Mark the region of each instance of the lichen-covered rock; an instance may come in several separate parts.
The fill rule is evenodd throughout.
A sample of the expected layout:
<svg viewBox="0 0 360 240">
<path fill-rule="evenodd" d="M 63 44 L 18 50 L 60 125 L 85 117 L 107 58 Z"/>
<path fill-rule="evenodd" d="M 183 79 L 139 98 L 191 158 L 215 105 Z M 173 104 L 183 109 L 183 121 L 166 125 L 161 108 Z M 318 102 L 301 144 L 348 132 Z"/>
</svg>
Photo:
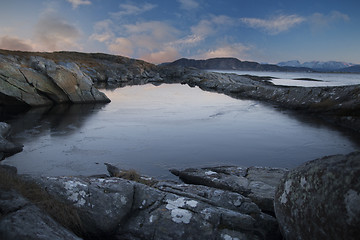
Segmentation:
<svg viewBox="0 0 360 240">
<path fill-rule="evenodd" d="M 356 152 L 348 155 L 338 155 L 319 159 L 308 162 L 297 168 L 289 172 L 283 179 L 279 185 L 275 197 L 275 212 L 284 237 L 289 240 L 296 239 L 301 239 L 305 240 L 310 239 L 343 239 L 352 240 L 359 239 L 360 231 L 360 153 Z"/>
<path fill-rule="evenodd" d="M 52 196 L 76 207 L 86 233 L 93 237 L 116 237 L 120 239 L 213 239 L 226 239 L 240 237 L 244 239 L 281 239 L 275 218 L 262 212 L 250 199 L 236 193 L 199 186 L 167 183 L 159 183 L 154 187 L 115 177 L 109 178 L 63 177 L 28 177 L 29 181 L 35 181 Z"/>
<path fill-rule="evenodd" d="M 77 177 L 45 177 L 43 178 L 36 178 L 36 182 L 43 187 L 50 195 L 54 196 L 59 200 L 72 205 L 79 210 L 78 214 L 83 224 L 84 230 L 89 234 L 95 236 L 107 236 L 115 231 L 117 227 L 131 212 L 133 203 L 134 188 L 134 184 L 127 181 L 116 179 L 81 178 Z"/>
<path fill-rule="evenodd" d="M 51 239 L 62 240 L 79 240 L 81 239 L 60 225 L 44 212 L 13 190 L 6 190 L 0 189 L 0 239 L 5 240 L 16 240 L 20 239 L 35 240 L 46 240 Z"/>
<path fill-rule="evenodd" d="M 276 188 L 281 178 L 287 171 L 286 169 L 253 167 L 248 168 L 234 167 L 214 167 L 212 168 L 188 169 L 180 171 L 178 170 L 171 170 L 172 173 L 178 176 L 186 183 L 202 185 L 234 192 L 239 193 L 249 198 L 260 207 L 263 211 L 270 212 L 274 212 L 273 205 L 274 196 Z"/>
</svg>

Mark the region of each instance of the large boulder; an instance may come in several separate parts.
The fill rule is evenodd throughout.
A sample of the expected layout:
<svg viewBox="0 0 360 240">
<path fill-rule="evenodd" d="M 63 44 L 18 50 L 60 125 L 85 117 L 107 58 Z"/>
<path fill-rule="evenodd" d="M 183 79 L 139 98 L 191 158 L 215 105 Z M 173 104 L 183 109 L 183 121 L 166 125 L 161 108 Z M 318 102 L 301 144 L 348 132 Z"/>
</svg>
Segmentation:
<svg viewBox="0 0 360 240">
<path fill-rule="evenodd" d="M 286 174 L 279 185 L 275 195 L 275 211 L 282 233 L 287 240 L 298 239 L 306 240 L 311 239 L 315 240 L 319 239 L 359 239 L 360 231 L 360 152 L 356 152 L 348 155 L 338 155 L 319 159 L 308 162 Z"/>
</svg>

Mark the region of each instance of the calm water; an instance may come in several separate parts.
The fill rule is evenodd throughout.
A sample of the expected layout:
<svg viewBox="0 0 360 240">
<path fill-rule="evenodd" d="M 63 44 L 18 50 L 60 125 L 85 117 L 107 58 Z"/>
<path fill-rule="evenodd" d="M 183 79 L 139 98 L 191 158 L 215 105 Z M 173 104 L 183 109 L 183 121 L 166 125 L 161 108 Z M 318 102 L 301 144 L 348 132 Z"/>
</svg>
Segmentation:
<svg viewBox="0 0 360 240">
<path fill-rule="evenodd" d="M 360 74 L 356 73 L 319 73 L 297 72 L 278 72 L 240 71 L 227 71 L 210 70 L 210 71 L 226 73 L 235 73 L 241 75 L 247 74 L 251 75 L 260 76 L 270 76 L 276 78 L 271 81 L 276 85 L 295 86 L 313 87 L 322 86 L 336 86 L 355 85 L 360 84 Z M 310 81 L 294 80 L 300 78 L 305 78 L 317 80 L 321 81 Z"/>
<path fill-rule="evenodd" d="M 16 166 L 20 173 L 48 175 L 89 175 L 106 173 L 104 161 L 126 169 L 132 168 L 144 174 L 160 178 L 172 178 L 169 169 L 176 168 L 201 167 L 223 165 L 284 167 L 293 168 L 306 161 L 326 155 L 345 153 L 360 149 L 355 137 L 331 128 L 325 124 L 309 117 L 299 116 L 253 101 L 237 100 L 221 94 L 206 92 L 199 89 L 177 84 L 164 84 L 159 86 L 147 85 L 127 87 L 104 91 L 113 102 L 106 105 L 83 105 L 61 106 L 51 109 L 36 109 L 6 121 L 13 125 L 13 140 L 24 144 L 24 151 L 6 159 L 1 163 Z"/>
</svg>

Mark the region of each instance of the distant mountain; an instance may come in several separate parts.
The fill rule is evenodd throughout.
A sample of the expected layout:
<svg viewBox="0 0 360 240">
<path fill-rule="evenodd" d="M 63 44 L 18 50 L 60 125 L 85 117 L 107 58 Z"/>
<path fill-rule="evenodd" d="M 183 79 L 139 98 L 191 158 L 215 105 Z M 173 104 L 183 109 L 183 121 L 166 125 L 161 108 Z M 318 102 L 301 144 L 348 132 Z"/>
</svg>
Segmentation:
<svg viewBox="0 0 360 240">
<path fill-rule="evenodd" d="M 311 69 L 300 67 L 283 67 L 271 64 L 262 64 L 255 62 L 245 61 L 241 61 L 236 58 L 213 58 L 205 60 L 198 60 L 182 58 L 170 63 L 166 63 L 166 65 L 172 66 L 193 67 L 199 69 L 225 70 L 229 70 L 260 71 L 286 71 L 284 72 L 293 71 L 311 71 Z"/>
<path fill-rule="evenodd" d="M 354 66 L 354 64 L 345 62 L 333 61 L 329 61 L 325 62 L 317 61 L 305 62 L 301 64 L 298 60 L 294 60 L 285 62 L 280 62 L 276 65 L 280 66 L 285 67 L 283 66 L 300 67 L 304 67 L 313 69 L 319 71 L 334 71 Z"/>
<path fill-rule="evenodd" d="M 301 63 L 297 60 L 290 60 L 292 61 L 280 62 L 276 65 L 284 67 L 288 66 L 293 67 L 301 67 Z"/>
</svg>

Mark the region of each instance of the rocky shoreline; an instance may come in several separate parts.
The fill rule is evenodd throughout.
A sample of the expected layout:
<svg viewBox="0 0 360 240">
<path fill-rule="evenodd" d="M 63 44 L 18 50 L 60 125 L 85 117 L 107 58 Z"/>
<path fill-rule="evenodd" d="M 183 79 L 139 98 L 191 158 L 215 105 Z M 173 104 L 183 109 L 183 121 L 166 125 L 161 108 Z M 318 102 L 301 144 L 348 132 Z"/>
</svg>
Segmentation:
<svg viewBox="0 0 360 240">
<path fill-rule="evenodd" d="M 360 220 L 360 153 L 345 154 L 314 160 L 294 170 L 254 167 L 247 168 L 235 167 L 224 167 L 178 170 L 172 170 L 183 182 L 166 182 L 141 176 L 136 179 L 113 168 L 110 176 L 80 177 L 42 177 L 18 175 L 13 167 L 0 165 L 0 239 L 180 239 L 283 239 L 342 239 L 356 239 L 360 234 L 358 227 Z M 280 107 L 318 116 L 332 123 L 360 132 L 360 86 L 306 88 L 274 86 L 264 78 L 231 74 L 212 73 L 193 69 L 161 66 L 157 66 L 141 61 L 110 55 L 61 52 L 55 53 L 29 53 L 0 50 L 0 109 L 18 106 L 37 107 L 65 103 L 89 103 L 110 101 L 105 95 L 96 89 L 95 84 L 118 86 L 142 84 L 180 83 L 199 87 L 204 90 L 222 93 L 241 99 L 253 99 L 268 102 Z M 0 159 L 22 150 L 22 146 L 17 145 L 8 140 L 10 125 L 0 122 Z"/>
<path fill-rule="evenodd" d="M 329 122 L 355 131 L 360 132 L 360 85 L 333 87 L 302 87 L 276 86 L 270 83 L 267 78 L 252 76 L 241 76 L 234 74 L 215 73 L 189 68 L 165 66 L 158 66 L 138 60 L 104 54 L 91 54 L 71 52 L 39 53 L 0 50 L 0 108 L 18 105 L 29 106 L 40 106 L 64 103 L 80 103 L 107 102 L 111 101 L 104 94 L 97 90 L 96 85 L 114 86 L 115 87 L 151 83 L 155 84 L 168 83 L 179 83 L 191 86 L 197 86 L 204 90 L 222 93 L 238 99 L 250 99 L 268 102 L 279 107 L 315 115 Z"/>
</svg>

